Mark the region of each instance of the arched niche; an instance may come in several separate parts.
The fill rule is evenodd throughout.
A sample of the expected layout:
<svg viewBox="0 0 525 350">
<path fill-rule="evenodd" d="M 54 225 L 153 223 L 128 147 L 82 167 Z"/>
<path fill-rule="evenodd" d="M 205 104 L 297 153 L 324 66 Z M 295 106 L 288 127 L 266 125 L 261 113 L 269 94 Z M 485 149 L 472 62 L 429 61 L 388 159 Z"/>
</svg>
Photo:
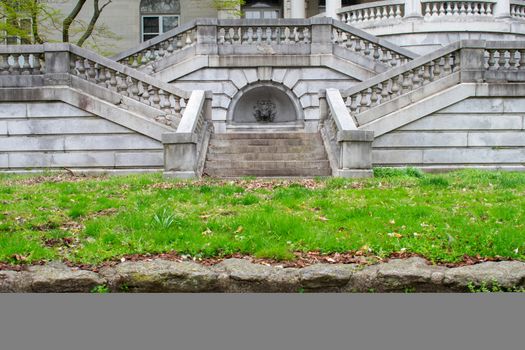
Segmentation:
<svg viewBox="0 0 525 350">
<path fill-rule="evenodd" d="M 251 85 L 240 91 L 233 99 L 229 110 L 228 117 L 230 124 L 237 124 L 259 126 L 267 126 L 287 124 L 298 124 L 304 121 L 303 111 L 298 100 L 291 91 L 282 85 L 261 83 Z"/>
</svg>

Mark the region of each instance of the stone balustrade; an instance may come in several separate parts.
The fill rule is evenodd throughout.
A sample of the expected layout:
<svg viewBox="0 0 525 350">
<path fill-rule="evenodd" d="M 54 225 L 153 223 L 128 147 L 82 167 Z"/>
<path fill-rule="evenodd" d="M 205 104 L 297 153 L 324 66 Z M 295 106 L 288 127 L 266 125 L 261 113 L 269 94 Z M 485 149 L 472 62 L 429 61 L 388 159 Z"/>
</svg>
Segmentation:
<svg viewBox="0 0 525 350">
<path fill-rule="evenodd" d="M 525 82 L 525 43 L 521 41 L 500 42 L 488 41 L 460 41 L 429 54 L 418 58 L 402 66 L 390 70 L 341 93 L 351 116 L 359 121 L 358 115 L 377 108 L 389 102 L 411 93 L 432 83 L 447 79 L 456 84 L 462 82 Z M 460 72 L 455 80 L 450 76 Z"/>
<path fill-rule="evenodd" d="M 6 46 L 0 48 L 1 67 L 0 72 L 0 87 L 28 87 L 68 85 L 76 88 L 80 87 L 87 92 L 114 104 L 123 105 L 127 108 L 136 109 L 144 116 L 149 117 L 160 123 L 176 128 L 188 101 L 190 94 L 140 72 L 98 55 L 90 51 L 68 44 L 45 44 L 33 46 Z"/>
<path fill-rule="evenodd" d="M 448 76 L 460 69 L 460 61 L 459 51 L 453 44 L 445 50 L 438 50 L 437 54 L 435 53 L 417 59 L 403 66 L 380 75 L 345 92 L 342 92 L 351 115 L 354 116 L 379 106 L 398 97 L 406 94 L 416 89 Z"/>
<path fill-rule="evenodd" d="M 339 17 L 341 21 L 348 24 L 352 24 L 370 21 L 376 21 L 394 19 L 399 19 L 405 16 L 405 0 L 395 0 L 393 1 L 381 1 L 345 7 L 339 11 Z"/>
<path fill-rule="evenodd" d="M 422 0 L 422 10 L 425 17 L 461 16 L 494 16 L 494 8 L 497 1 L 491 0 L 483 0 L 473 1 L 469 0 L 457 1 L 429 0 Z"/>
<path fill-rule="evenodd" d="M 511 1 L 511 9 L 510 13 L 513 18 L 525 19 L 525 1 L 521 0 L 515 0 Z"/>
<path fill-rule="evenodd" d="M 40 75 L 45 73 L 45 64 L 44 49 L 43 45 L 32 46 L 30 45 L 24 45 L 20 46 L 0 46 L 0 75 Z"/>
<path fill-rule="evenodd" d="M 305 25 L 300 25 L 296 26 L 290 25 L 266 25 L 260 26 L 256 25 L 252 26 L 249 22 L 240 25 L 226 26 L 218 26 L 217 45 L 258 45 L 262 44 L 273 45 L 282 45 L 307 44 L 311 43 L 311 26 Z"/>
<path fill-rule="evenodd" d="M 188 48 L 192 48 L 192 55 L 252 55 L 279 54 L 283 55 L 334 54 L 333 46 L 338 46 L 391 67 L 398 66 L 417 56 L 386 41 L 380 40 L 365 32 L 330 18 L 313 18 L 305 19 L 251 20 L 233 20 L 199 19 L 184 27 L 174 30 L 142 44 L 139 48 L 117 55 L 113 59 L 128 66 L 141 69 L 151 67 L 151 72 L 157 72 L 167 65 L 159 63 L 160 59 L 169 60 L 169 64 L 176 64 L 178 52 L 183 51 L 188 54 L 181 54 L 180 60 L 186 60 L 191 57 Z"/>
<path fill-rule="evenodd" d="M 404 64 L 411 60 L 414 56 L 407 55 L 406 53 L 400 53 L 400 50 L 394 50 L 390 47 L 388 47 L 382 43 L 372 40 L 371 40 L 360 33 L 356 33 L 356 30 L 350 30 L 351 27 L 339 25 L 335 23 L 332 30 L 332 42 L 336 45 L 343 47 L 356 53 L 370 58 L 387 66 L 394 67 Z"/>
</svg>

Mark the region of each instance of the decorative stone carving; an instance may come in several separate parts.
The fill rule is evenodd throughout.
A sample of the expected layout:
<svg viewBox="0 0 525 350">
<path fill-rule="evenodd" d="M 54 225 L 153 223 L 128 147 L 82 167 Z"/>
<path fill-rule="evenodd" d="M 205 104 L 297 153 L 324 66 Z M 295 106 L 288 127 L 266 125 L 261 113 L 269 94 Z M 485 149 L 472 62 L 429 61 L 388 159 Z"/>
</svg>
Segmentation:
<svg viewBox="0 0 525 350">
<path fill-rule="evenodd" d="M 257 122 L 264 123 L 270 123 L 274 121 L 277 114 L 276 105 L 270 100 L 258 100 L 256 105 L 253 107 L 254 111 L 254 116 Z"/>
</svg>

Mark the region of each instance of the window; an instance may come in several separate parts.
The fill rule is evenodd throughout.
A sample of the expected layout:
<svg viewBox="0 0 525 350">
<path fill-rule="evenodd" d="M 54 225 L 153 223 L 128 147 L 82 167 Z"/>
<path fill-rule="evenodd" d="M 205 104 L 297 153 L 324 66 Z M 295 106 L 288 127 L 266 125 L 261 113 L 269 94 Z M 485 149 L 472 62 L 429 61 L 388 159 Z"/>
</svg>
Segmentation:
<svg viewBox="0 0 525 350">
<path fill-rule="evenodd" d="M 179 0 L 142 0 L 140 9 L 141 13 L 141 33 L 142 41 L 147 41 L 159 35 L 167 32 L 179 26 L 180 18 L 180 4 Z"/>
<path fill-rule="evenodd" d="M 281 18 L 281 6 L 279 1 L 247 1 L 247 5 L 243 9 L 244 15 L 246 19 L 274 19 Z"/>
<path fill-rule="evenodd" d="M 21 31 L 28 34 L 29 37 L 24 37 L 24 38 L 17 36 L 6 36 L 4 42 L 8 45 L 20 45 L 33 44 L 31 39 L 32 35 L 32 22 L 31 18 L 20 18 L 22 19 L 17 19 L 11 22 L 12 26 L 17 28 Z"/>
</svg>

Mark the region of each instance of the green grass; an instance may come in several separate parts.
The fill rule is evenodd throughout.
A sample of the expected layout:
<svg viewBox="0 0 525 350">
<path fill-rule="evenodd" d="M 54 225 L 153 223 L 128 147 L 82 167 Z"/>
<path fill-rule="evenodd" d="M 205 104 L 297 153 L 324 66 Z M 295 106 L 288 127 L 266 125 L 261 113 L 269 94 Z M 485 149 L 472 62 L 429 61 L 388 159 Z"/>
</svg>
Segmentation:
<svg viewBox="0 0 525 350">
<path fill-rule="evenodd" d="M 180 182 L 165 180 L 159 175 L 84 179 L 70 178 L 58 182 L 52 174 L 41 177 L 0 175 L 0 262 L 19 264 L 39 261 L 66 260 L 78 263 L 95 264 L 133 254 L 154 254 L 174 251 L 197 258 L 219 257 L 237 253 L 281 260 L 294 259 L 294 252 L 319 251 L 323 253 L 358 251 L 382 257 L 401 252 L 420 254 L 435 262 L 457 262 L 468 256 L 525 260 L 525 174 L 497 172 L 464 171 L 438 175 L 426 175 L 416 169 L 376 169 L 374 180 L 319 179 L 276 186 L 257 186 L 257 180 Z"/>
</svg>

